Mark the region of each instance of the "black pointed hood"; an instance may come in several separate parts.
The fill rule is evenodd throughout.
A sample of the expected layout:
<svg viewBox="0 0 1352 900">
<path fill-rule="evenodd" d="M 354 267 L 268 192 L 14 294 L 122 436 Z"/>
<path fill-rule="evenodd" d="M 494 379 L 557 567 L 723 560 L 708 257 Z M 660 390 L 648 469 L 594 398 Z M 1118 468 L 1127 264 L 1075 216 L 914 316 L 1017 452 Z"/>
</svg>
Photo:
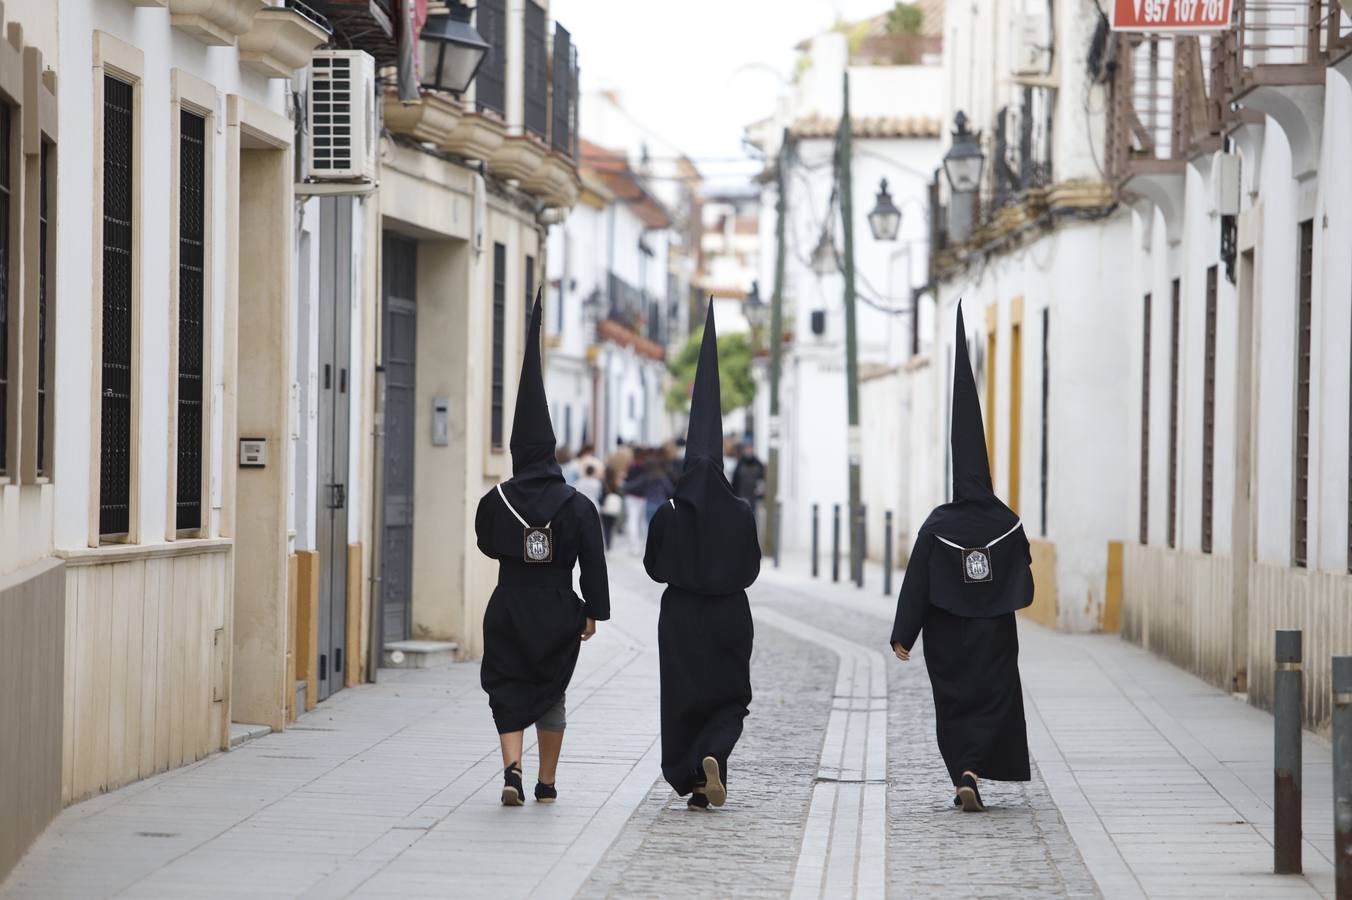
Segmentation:
<svg viewBox="0 0 1352 900">
<path fill-rule="evenodd" d="M 692 392 L 684 459 L 706 458 L 721 461 L 723 457 L 723 447 L 721 397 L 717 336 L 712 301 L 708 308 Z"/>
<path fill-rule="evenodd" d="M 566 483 L 556 457 L 556 443 L 544 384 L 540 350 L 540 336 L 543 311 L 542 294 L 537 292 L 527 336 L 517 393 L 509 447 L 512 459 L 513 476 L 504 486 L 513 505 L 533 526 L 545 525 L 573 493 Z"/>
<path fill-rule="evenodd" d="M 724 473 L 722 446 L 722 416 L 716 328 L 711 300 L 707 315 L 693 388 L 684 462 L 669 510 L 660 513 L 665 519 L 655 546 L 651 540 L 646 562 L 650 575 L 663 583 L 704 594 L 722 594 L 740 590 L 753 583 L 759 571 L 760 554 L 754 516 L 749 505 L 735 494 Z"/>
<path fill-rule="evenodd" d="M 973 500 L 994 496 L 981 409 L 974 374 L 970 363 L 962 308 L 959 300 L 956 319 L 954 374 L 953 378 L 950 434 L 954 500 Z"/>
<path fill-rule="evenodd" d="M 994 493 L 975 378 L 970 364 L 963 314 L 959 303 L 956 322 L 950 435 L 954 494 L 952 501 L 936 508 L 921 527 L 911 563 L 926 567 L 927 602 L 963 617 L 985 617 L 999 615 L 1026 607 L 1032 601 L 1033 589 L 1029 543 L 1016 514 Z M 968 559 L 975 550 L 978 559 Z"/>
</svg>

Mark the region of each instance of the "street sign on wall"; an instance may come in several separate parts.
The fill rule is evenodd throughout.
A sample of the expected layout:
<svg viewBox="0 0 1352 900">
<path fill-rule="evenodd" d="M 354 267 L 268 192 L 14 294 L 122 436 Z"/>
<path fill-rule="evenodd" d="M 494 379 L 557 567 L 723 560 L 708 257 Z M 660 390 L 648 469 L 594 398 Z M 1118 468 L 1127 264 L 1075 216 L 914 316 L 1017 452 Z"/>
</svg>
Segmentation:
<svg viewBox="0 0 1352 900">
<path fill-rule="evenodd" d="M 1122 31 L 1149 32 L 1189 32 L 1222 30 L 1230 26 L 1233 0 L 1112 0 L 1112 29 Z"/>
</svg>

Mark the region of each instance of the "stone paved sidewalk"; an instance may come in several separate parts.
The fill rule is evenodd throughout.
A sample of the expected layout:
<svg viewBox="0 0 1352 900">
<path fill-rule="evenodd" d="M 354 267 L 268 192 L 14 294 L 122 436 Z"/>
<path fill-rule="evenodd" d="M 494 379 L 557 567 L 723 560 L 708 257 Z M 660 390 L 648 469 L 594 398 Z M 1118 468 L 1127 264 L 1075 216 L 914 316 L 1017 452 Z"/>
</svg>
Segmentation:
<svg viewBox="0 0 1352 900">
<path fill-rule="evenodd" d="M 660 780 L 655 633 L 658 593 L 634 558 L 617 553 L 611 562 L 615 616 L 585 648 L 569 698 L 570 729 L 560 773 L 560 803 L 504 810 L 497 801 L 501 773 L 496 738 L 473 663 L 432 670 L 382 673 L 381 684 L 343 691 L 291 729 L 65 810 L 0 889 L 0 897 L 518 897 L 845 896 L 879 896 L 882 879 L 890 896 L 1333 896 L 1328 743 L 1312 738 L 1306 743 L 1306 878 L 1270 876 L 1271 718 L 1108 635 L 1072 637 L 1021 624 L 1022 659 L 1035 777 L 1028 785 L 986 785 L 990 816 L 956 813 L 933 738 L 933 710 L 923 664 L 886 661 L 877 686 L 852 695 L 841 661 L 866 673 L 885 652 L 893 600 L 882 597 L 876 571 L 866 591 L 809 579 L 800 560 L 767 570 L 751 593 L 757 620 L 753 709 L 732 764 L 730 803 L 714 813 L 689 813 Z M 828 738 L 832 709 L 848 717 L 886 708 L 886 779 L 826 786 L 860 798 L 815 820 L 824 774 L 866 759 L 867 718 Z M 869 826 L 870 805 L 886 818 L 885 836 Z M 528 750 L 525 766 L 529 786 L 536 762 Z M 822 742 L 844 741 L 826 754 Z"/>
</svg>

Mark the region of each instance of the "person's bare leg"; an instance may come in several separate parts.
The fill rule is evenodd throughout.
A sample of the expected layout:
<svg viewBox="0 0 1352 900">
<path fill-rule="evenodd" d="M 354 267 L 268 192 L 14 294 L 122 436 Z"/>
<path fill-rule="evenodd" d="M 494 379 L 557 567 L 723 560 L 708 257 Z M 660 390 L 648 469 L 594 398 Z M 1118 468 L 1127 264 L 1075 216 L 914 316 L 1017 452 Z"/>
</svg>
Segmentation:
<svg viewBox="0 0 1352 900">
<path fill-rule="evenodd" d="M 557 766 L 561 753 L 564 732 L 543 730 L 537 727 L 537 732 L 539 759 L 539 768 L 538 781 L 551 785 L 555 783 Z"/>
<path fill-rule="evenodd" d="M 501 734 L 499 735 L 504 768 L 513 764 L 520 764 L 523 750 L 523 731 L 516 731 Z"/>
</svg>

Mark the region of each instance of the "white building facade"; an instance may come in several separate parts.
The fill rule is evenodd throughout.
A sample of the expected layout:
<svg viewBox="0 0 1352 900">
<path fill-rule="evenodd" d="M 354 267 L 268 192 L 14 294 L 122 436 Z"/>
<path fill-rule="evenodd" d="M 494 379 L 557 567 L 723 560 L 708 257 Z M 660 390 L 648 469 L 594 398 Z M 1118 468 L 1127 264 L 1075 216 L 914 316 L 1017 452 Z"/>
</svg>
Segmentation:
<svg viewBox="0 0 1352 900">
<path fill-rule="evenodd" d="M 1352 146 L 1352 17 L 1335 4 L 1279 4 L 1265 13 L 1237 0 L 1236 24 L 1223 34 L 1194 37 L 1131 35 L 1121 42 L 1110 115 L 1119 123 L 1135 113 L 1155 140 L 1148 146 L 1119 127 L 1108 160 L 1135 212 L 1124 261 L 1128 294 L 1127 539 L 1123 577 L 1123 635 L 1265 708 L 1271 704 L 1274 630 L 1291 627 L 1304 630 L 1307 726 L 1327 730 L 1330 714 L 1329 657 L 1352 651 L 1352 518 L 1349 514 L 1349 430 L 1352 342 L 1352 240 L 1352 173 L 1345 164 Z M 1139 95 L 1163 85 L 1157 110 L 1136 110 Z"/>
</svg>

